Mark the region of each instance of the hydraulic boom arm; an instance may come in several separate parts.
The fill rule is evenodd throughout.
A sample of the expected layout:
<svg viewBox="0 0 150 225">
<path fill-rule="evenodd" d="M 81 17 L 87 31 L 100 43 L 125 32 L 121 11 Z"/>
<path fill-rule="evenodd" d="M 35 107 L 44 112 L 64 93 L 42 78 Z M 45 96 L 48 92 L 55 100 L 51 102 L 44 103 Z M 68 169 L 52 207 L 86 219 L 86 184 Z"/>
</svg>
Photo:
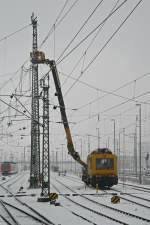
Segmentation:
<svg viewBox="0 0 150 225">
<path fill-rule="evenodd" d="M 46 63 L 49 64 L 51 69 L 54 81 L 58 99 L 59 103 L 59 106 L 61 114 L 62 121 L 65 131 L 67 140 L 67 144 L 68 152 L 73 158 L 83 166 L 86 167 L 86 163 L 83 161 L 81 159 L 78 153 L 79 152 L 76 152 L 74 147 L 70 130 L 65 109 L 65 106 L 61 89 L 61 86 L 55 61 L 54 60 L 48 61 L 50 60 L 46 60 Z"/>
<path fill-rule="evenodd" d="M 65 130 L 67 142 L 68 153 L 79 163 L 86 168 L 87 168 L 87 164 L 83 161 L 81 159 L 78 152 L 76 152 L 74 147 L 70 130 L 65 109 L 65 106 L 61 89 L 61 86 L 59 78 L 57 69 L 56 64 L 54 60 L 45 59 L 45 55 L 43 52 L 37 51 L 33 53 L 31 53 L 31 55 L 32 61 L 37 63 L 40 64 L 45 64 L 49 65 L 52 72 L 53 77 L 55 85 L 56 90 L 56 94 L 58 98 L 60 111 L 61 113 L 62 122 Z"/>
</svg>

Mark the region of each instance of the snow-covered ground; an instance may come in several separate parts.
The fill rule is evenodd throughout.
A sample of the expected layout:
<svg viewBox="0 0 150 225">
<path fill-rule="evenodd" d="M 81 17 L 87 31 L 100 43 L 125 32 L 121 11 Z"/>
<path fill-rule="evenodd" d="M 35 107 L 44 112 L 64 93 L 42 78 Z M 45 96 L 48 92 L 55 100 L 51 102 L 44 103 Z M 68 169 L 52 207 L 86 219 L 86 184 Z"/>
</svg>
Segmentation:
<svg viewBox="0 0 150 225">
<path fill-rule="evenodd" d="M 47 218 L 55 224 L 68 225 L 77 225 L 75 224 L 84 225 L 95 224 L 99 225 L 108 224 L 108 225 L 117 224 L 146 225 L 150 224 L 150 190 L 146 192 L 143 190 L 134 189 L 133 187 L 127 186 L 125 184 L 121 184 L 114 186 L 112 190 L 97 190 L 88 187 L 83 183 L 79 177 L 67 174 L 66 176 L 59 175 L 56 173 L 51 173 L 51 183 L 50 192 L 60 192 L 57 202 L 61 204 L 57 206 L 48 202 L 37 202 L 38 197 L 40 197 L 41 189 L 29 189 L 29 172 L 25 172 L 21 174 L 15 175 L 11 177 L 6 177 L 6 180 L 0 179 L 0 183 L 6 186 L 9 190 L 13 192 L 14 194 L 18 192 L 20 187 L 22 186 L 24 192 L 28 195 L 26 196 L 19 197 L 20 200 L 25 202 L 38 211 Z M 14 199 L 9 197 L 0 188 L 0 195 L 5 195 L 5 197 L 1 197 L 4 201 L 8 201 L 12 204 L 17 204 Z M 111 203 L 111 199 L 114 194 L 120 195 L 120 203 L 115 204 Z M 150 188 L 148 185 L 142 185 L 140 186 Z"/>
</svg>

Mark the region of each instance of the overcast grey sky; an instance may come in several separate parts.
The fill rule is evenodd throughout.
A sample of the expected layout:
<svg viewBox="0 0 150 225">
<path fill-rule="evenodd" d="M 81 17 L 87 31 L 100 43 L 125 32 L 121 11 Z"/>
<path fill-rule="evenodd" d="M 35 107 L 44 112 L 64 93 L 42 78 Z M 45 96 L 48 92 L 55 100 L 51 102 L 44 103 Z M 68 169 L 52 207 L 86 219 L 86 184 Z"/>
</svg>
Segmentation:
<svg viewBox="0 0 150 225">
<path fill-rule="evenodd" d="M 139 1 L 137 0 L 128 0 L 105 24 L 86 53 L 87 48 L 93 39 L 96 32 L 94 33 L 81 45 L 71 54 L 58 64 L 64 97 L 73 137 L 77 147 L 77 151 L 80 151 L 82 139 L 85 157 L 87 153 L 87 135 L 91 135 L 90 140 L 91 150 L 97 147 L 97 140 L 98 130 L 95 128 L 99 128 L 101 139 L 101 147 L 105 147 L 109 140 L 110 148 L 113 148 L 113 123 L 110 119 L 115 119 L 116 125 L 116 139 L 118 139 L 118 133 L 125 127 L 127 136 L 135 132 L 135 119 L 139 109 L 132 100 L 140 101 L 142 109 L 142 141 L 149 142 L 150 129 L 149 131 L 150 96 L 149 90 L 150 73 L 140 79 L 136 80 L 141 76 L 149 72 L 150 33 L 148 23 L 150 19 L 149 8 L 150 10 L 150 1 L 143 0 L 120 30 L 86 71 L 82 74 L 82 72 L 105 44 L 110 37 Z M 53 59 L 57 60 L 68 44 L 77 33 L 83 24 L 99 2 L 101 3 L 95 12 L 65 53 L 64 56 L 74 47 L 107 16 L 117 2 L 117 7 L 123 0 L 118 1 L 116 0 L 78 0 L 79 1 L 71 0 L 32 0 L 28 1 L 18 0 L 1 0 L 0 15 L 0 39 L 31 23 L 30 17 L 33 11 L 38 18 L 38 45 L 40 45 L 48 33 L 49 30 L 55 26 L 52 33 L 41 48 L 46 54 L 47 58 Z M 23 72 L 19 69 L 29 57 L 32 46 L 32 25 L 27 28 L 0 42 L 0 95 L 11 94 L 16 90 L 18 94 L 28 90 L 27 94 L 30 94 L 31 80 L 31 74 Z M 9 128 L 7 124 L 11 120 L 18 120 L 19 116 L 15 118 L 4 118 L 1 122 L 1 130 L 4 134 L 8 133 L 13 134 L 13 137 L 1 137 L 1 149 L 14 151 L 15 146 L 26 146 L 30 145 L 30 121 L 12 121 L 12 125 Z M 50 106 L 50 135 L 51 149 L 60 148 L 60 144 L 65 143 L 64 132 L 62 125 L 55 123 L 60 121 L 60 116 L 59 109 L 54 111 Z M 15 115 L 15 111 L 11 109 L 1 102 L 0 105 L 1 117 L 11 115 Z M 82 55 L 84 56 L 76 68 L 71 75 L 73 78 L 77 78 L 81 75 L 80 81 L 85 83 L 78 82 L 72 87 L 74 80 L 70 78 L 66 79 L 73 69 Z M 57 100 L 54 96 L 54 85 L 51 78 L 50 91 L 50 104 L 57 104 Z M 8 97 L 1 96 L 0 98 L 21 110 L 24 110 L 20 105 L 16 106 L 16 102 Z M 31 111 L 30 106 L 30 98 L 20 98 L 21 102 Z M 96 99 L 101 97 L 106 93 L 111 92 L 126 84 L 131 81 L 133 81 L 125 87 L 96 101 Z M 126 143 L 128 151 L 133 151 L 132 139 L 127 137 Z M 48 70 L 45 66 L 40 66 L 39 71 L 39 79 Z M 56 19 L 65 4 L 65 8 L 55 25 Z M 65 14 L 74 3 L 73 7 L 63 20 L 61 20 Z M 25 65 L 26 70 L 29 66 L 29 59 Z M 20 134 L 28 135 L 21 139 Z M 24 126 L 28 128 L 25 130 L 19 130 Z M 135 97 L 142 95 L 142 97 L 137 98 Z M 123 104 L 128 98 L 128 102 Z M 74 108 L 79 110 L 73 111 Z M 17 70 L 18 74 L 14 74 Z"/>
</svg>

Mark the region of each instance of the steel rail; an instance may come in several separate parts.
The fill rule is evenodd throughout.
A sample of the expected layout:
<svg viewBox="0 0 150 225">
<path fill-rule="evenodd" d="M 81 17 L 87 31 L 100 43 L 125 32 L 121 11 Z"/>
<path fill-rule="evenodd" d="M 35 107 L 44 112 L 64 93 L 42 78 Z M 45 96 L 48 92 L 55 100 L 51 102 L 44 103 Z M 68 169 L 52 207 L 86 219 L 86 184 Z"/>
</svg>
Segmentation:
<svg viewBox="0 0 150 225">
<path fill-rule="evenodd" d="M 34 209 L 27 204 L 23 202 L 15 196 L 16 195 L 11 192 L 5 187 L 4 188 L 2 184 L 0 184 L 0 188 L 1 187 L 6 191 L 10 193 L 12 197 L 22 205 L 29 209 L 34 213 L 40 217 L 40 218 L 35 217 L 36 216 L 34 216 L 30 214 L 28 215 L 28 213 L 23 210 L 20 209 L 14 206 L 13 206 L 10 204 L 4 201 L 3 202 L 4 204 L 9 205 L 9 206 L 14 208 L 19 211 L 26 214 L 26 215 L 31 216 L 29 217 L 33 216 L 35 220 L 39 219 L 40 221 L 41 222 L 45 224 L 45 225 L 49 225 L 50 224 L 55 225 L 55 224 L 44 216 Z M 40 220 L 40 219 L 41 218 L 44 220 Z"/>
<path fill-rule="evenodd" d="M 85 209 L 98 215 L 104 217 L 108 219 L 116 222 L 120 224 L 126 225 L 130 225 L 127 223 L 114 218 L 102 213 L 87 207 L 87 206 L 81 204 L 76 202 L 77 201 L 75 201 L 71 199 L 66 195 L 62 195 L 62 197 L 63 197 L 77 205 Z M 78 193 L 73 190 L 62 183 L 60 181 L 56 180 L 57 182 L 61 184 L 61 185 L 65 187 L 74 193 L 78 194 Z M 55 187 L 57 186 L 53 185 L 58 192 L 60 193 L 59 189 Z M 85 196 L 81 196 L 79 193 L 80 198 L 81 197 L 83 197 Z"/>
<path fill-rule="evenodd" d="M 11 219 L 12 220 L 14 225 L 20 225 L 20 224 L 15 218 L 12 214 L 7 208 L 4 204 L 4 203 L 0 198 L 0 203 L 3 208 L 7 214 Z"/>
<path fill-rule="evenodd" d="M 5 217 L 0 214 L 0 216 L 3 220 L 4 222 L 5 220 L 6 224 L 11 225 L 13 224 L 9 222 Z"/>
<path fill-rule="evenodd" d="M 11 204 L 4 201 L 3 200 L 3 204 L 4 204 L 22 213 L 35 220 L 38 221 L 38 222 L 43 224 L 44 225 L 48 225 L 53 223 L 48 223 L 44 221 L 39 218 L 38 218 L 31 214 L 27 212 L 26 212 L 23 210 L 15 206 L 11 205 Z"/>
<path fill-rule="evenodd" d="M 61 182 L 57 180 L 56 180 L 57 182 L 64 186 L 71 191 L 83 198 L 88 200 L 89 201 L 101 206 L 109 209 L 120 213 L 126 215 L 128 215 L 129 216 L 143 221 L 150 222 L 150 219 L 145 218 L 140 216 L 138 216 L 134 214 L 132 214 L 128 212 L 118 209 L 114 208 L 110 206 L 105 205 L 101 203 L 95 201 L 91 199 L 90 199 L 84 195 L 84 196 L 78 193 L 74 190 L 72 190 L 72 189 Z M 149 209 L 150 207 L 148 207 L 139 203 L 140 206 L 143 206 Z M 121 198 L 125 200 L 127 200 L 123 197 L 119 197 Z M 135 203 L 135 202 L 131 200 L 131 202 L 129 199 L 130 202 Z"/>
</svg>

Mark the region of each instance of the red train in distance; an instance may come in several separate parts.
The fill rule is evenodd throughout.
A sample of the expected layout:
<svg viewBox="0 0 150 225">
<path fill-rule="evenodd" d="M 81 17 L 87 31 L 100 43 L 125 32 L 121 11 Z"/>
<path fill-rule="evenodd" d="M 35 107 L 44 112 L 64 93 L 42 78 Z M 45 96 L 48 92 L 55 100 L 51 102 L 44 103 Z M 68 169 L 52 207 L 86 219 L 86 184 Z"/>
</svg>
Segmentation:
<svg viewBox="0 0 150 225">
<path fill-rule="evenodd" d="M 13 175 L 11 174 L 16 174 L 18 171 L 18 166 L 16 162 L 6 161 L 2 162 L 1 163 L 1 174 L 4 176 Z"/>
</svg>

